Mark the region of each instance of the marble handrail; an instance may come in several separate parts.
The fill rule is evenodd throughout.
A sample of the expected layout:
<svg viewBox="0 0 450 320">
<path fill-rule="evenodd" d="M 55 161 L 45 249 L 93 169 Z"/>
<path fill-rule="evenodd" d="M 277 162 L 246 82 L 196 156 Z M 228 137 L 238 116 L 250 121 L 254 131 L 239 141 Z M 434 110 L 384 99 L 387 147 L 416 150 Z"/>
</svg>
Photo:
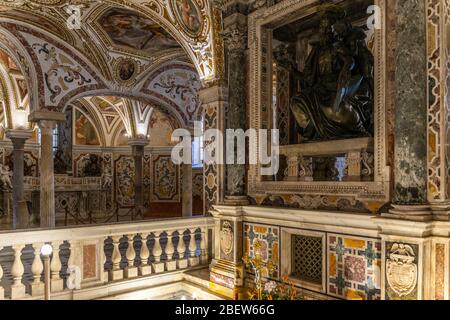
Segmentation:
<svg viewBox="0 0 450 320">
<path fill-rule="evenodd" d="M 42 296 L 44 287 L 41 278 L 43 267 L 40 250 L 44 244 L 51 244 L 53 251 L 50 265 L 52 293 L 68 290 L 64 282 L 72 270 L 86 266 L 86 248 L 94 245 L 96 254 L 94 270 L 98 270 L 98 278 L 96 282 L 89 281 L 89 287 L 113 281 L 125 281 L 129 279 L 147 276 L 156 273 L 160 273 L 191 268 L 208 263 L 209 258 L 208 241 L 209 231 L 214 229 L 214 222 L 212 217 L 193 217 L 129 223 L 109 224 L 81 227 L 0 232 L 0 259 L 0 285 L 0 299 L 19 299 Z M 83 274 L 80 280 L 82 286 L 85 279 Z"/>
</svg>

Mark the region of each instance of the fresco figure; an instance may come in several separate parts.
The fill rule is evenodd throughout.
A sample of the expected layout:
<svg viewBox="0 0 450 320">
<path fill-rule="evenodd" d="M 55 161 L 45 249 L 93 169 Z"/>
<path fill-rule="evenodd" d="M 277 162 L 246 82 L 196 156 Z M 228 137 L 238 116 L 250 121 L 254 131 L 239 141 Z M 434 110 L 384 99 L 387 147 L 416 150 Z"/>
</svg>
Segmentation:
<svg viewBox="0 0 450 320">
<path fill-rule="evenodd" d="M 131 48 L 137 50 L 142 50 L 149 54 L 153 54 L 163 50 L 166 50 L 180 47 L 176 40 L 164 29 L 159 24 L 148 18 L 131 11 L 123 9 L 115 9 L 106 12 L 100 19 L 100 24 L 113 43 Z"/>
<path fill-rule="evenodd" d="M 2 184 L 3 191 L 4 190 L 12 190 L 12 184 L 11 179 L 12 173 L 9 167 L 2 164 L 0 164 L 0 181 Z"/>
<path fill-rule="evenodd" d="M 195 6 L 192 2 L 191 0 L 177 0 L 177 6 L 183 23 L 188 30 L 194 33 L 198 32 L 200 28 L 200 24 L 199 14 Z"/>
</svg>

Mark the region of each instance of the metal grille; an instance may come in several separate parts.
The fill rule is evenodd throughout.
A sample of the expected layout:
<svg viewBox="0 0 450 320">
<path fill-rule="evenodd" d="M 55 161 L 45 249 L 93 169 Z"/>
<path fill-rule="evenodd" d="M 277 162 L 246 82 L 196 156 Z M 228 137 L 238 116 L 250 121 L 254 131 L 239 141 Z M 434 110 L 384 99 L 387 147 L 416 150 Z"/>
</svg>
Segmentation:
<svg viewBox="0 0 450 320">
<path fill-rule="evenodd" d="M 299 235 L 292 235 L 292 263 L 293 263 L 291 276 L 301 280 L 321 284 L 322 282 L 322 253 L 323 247 L 322 242 L 322 238 Z"/>
</svg>

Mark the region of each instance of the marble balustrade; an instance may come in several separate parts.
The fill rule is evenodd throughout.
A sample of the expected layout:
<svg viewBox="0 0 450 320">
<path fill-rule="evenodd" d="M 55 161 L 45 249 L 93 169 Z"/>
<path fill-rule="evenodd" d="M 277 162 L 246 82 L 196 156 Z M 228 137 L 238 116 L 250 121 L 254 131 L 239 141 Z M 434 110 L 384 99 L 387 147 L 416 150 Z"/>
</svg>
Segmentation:
<svg viewBox="0 0 450 320">
<path fill-rule="evenodd" d="M 50 280 L 52 293 L 85 288 L 99 287 L 114 283 L 124 282 L 154 275 L 192 269 L 207 266 L 212 250 L 208 244 L 209 234 L 213 232 L 214 224 L 212 217 L 196 217 L 144 222 L 102 225 L 74 228 L 61 228 L 50 230 L 11 232 L 0 232 L 0 299 L 17 299 L 42 298 L 44 293 L 43 258 L 40 253 L 43 244 L 51 244 L 53 251 L 50 260 Z"/>
</svg>

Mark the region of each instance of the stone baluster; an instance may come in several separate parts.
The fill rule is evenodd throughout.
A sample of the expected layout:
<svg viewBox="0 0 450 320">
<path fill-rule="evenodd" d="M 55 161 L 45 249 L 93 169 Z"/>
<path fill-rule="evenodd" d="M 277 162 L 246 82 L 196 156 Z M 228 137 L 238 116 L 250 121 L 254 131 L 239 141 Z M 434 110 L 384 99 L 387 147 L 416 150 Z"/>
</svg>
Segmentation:
<svg viewBox="0 0 450 320">
<path fill-rule="evenodd" d="M 140 277 L 141 276 L 143 276 L 151 274 L 151 267 L 148 263 L 148 260 L 150 256 L 150 254 L 147 243 L 147 240 L 149 233 L 141 233 L 141 242 L 142 242 L 140 254 L 141 263 L 138 269 Z"/>
<path fill-rule="evenodd" d="M 0 288 L 0 300 L 4 300 L 4 289 L 1 285 Z M 0 265 L 0 283 L 2 282 L 3 274 L 3 269 L 1 263 Z M 0 251 L 4 248 L 0 246 Z"/>
<path fill-rule="evenodd" d="M 128 246 L 126 252 L 126 256 L 128 264 L 126 268 L 125 269 L 125 277 L 128 278 L 132 278 L 137 277 L 138 273 L 137 269 L 134 265 L 134 261 L 136 256 L 136 253 L 134 247 L 134 236 L 135 235 L 131 234 L 127 236 L 128 240 Z"/>
<path fill-rule="evenodd" d="M 161 232 L 157 237 L 156 233 L 154 239 L 155 240 L 154 245 L 152 249 L 152 254 L 154 258 L 153 268 L 154 273 L 158 273 L 164 271 L 164 263 L 161 262 L 161 258 L 162 250 L 160 242 L 160 240 Z"/>
<path fill-rule="evenodd" d="M 203 264 L 207 264 L 208 262 L 208 253 L 206 248 L 207 240 L 208 229 L 207 228 L 203 228 L 201 232 L 200 249 L 201 263 Z"/>
<path fill-rule="evenodd" d="M 197 266 L 199 263 L 199 259 L 196 254 L 197 246 L 195 238 L 196 229 L 194 228 L 190 230 L 190 238 L 189 245 L 190 259 L 189 257 L 190 266 Z"/>
<path fill-rule="evenodd" d="M 345 181 L 360 181 L 361 179 L 361 152 L 359 151 L 351 151 L 346 154 L 346 175 L 344 178 Z"/>
<path fill-rule="evenodd" d="M 178 231 L 179 238 L 178 236 L 177 252 L 179 257 L 177 262 L 177 266 L 180 270 L 181 269 L 187 268 L 188 264 L 188 260 L 186 258 L 185 260 L 186 245 L 184 240 L 184 236 L 183 231 Z"/>
<path fill-rule="evenodd" d="M 167 271 L 172 271 L 176 269 L 177 263 L 176 265 L 176 260 L 173 259 L 174 253 L 175 251 L 173 243 L 173 234 L 171 234 L 168 230 L 167 235 L 167 243 L 165 248 L 165 252 L 167 259 L 166 263 L 166 267 Z"/>
<path fill-rule="evenodd" d="M 31 271 L 33 275 L 33 281 L 30 286 L 32 296 L 36 296 L 43 295 L 44 293 L 44 284 L 41 280 L 41 276 L 44 269 L 43 264 L 41 258 L 41 249 L 43 245 L 43 243 L 38 243 L 33 245 L 34 251 L 34 258 L 31 267 Z"/>
<path fill-rule="evenodd" d="M 105 284 L 108 280 L 108 273 L 106 269 L 105 270 L 105 265 L 107 261 L 107 258 L 105 250 L 105 242 L 108 238 L 109 237 L 105 237 L 102 242 L 101 244 L 102 248 L 101 247 L 102 257 L 102 267 L 101 265 L 102 279 Z"/>
<path fill-rule="evenodd" d="M 113 246 L 112 261 L 113 267 L 111 271 L 110 272 L 110 278 L 109 276 L 110 281 L 114 281 L 123 279 L 123 269 L 122 271 L 120 267 L 121 257 L 122 259 L 121 254 L 119 248 L 120 240 L 121 236 L 113 236 L 112 238 L 113 242 Z"/>
<path fill-rule="evenodd" d="M 62 243 L 61 241 L 57 241 L 52 243 L 53 251 L 53 253 L 50 266 L 51 274 L 51 291 L 54 292 L 62 291 L 63 289 L 63 280 L 60 276 L 60 272 L 62 266 L 59 253 L 60 253 L 60 247 Z"/>
<path fill-rule="evenodd" d="M 11 300 L 19 299 L 25 297 L 25 287 L 22 283 L 22 278 L 24 271 L 24 267 L 21 258 L 22 250 L 26 245 L 13 245 L 14 255 L 14 261 L 11 269 L 11 273 L 13 277 L 13 283 L 11 287 Z"/>
</svg>

